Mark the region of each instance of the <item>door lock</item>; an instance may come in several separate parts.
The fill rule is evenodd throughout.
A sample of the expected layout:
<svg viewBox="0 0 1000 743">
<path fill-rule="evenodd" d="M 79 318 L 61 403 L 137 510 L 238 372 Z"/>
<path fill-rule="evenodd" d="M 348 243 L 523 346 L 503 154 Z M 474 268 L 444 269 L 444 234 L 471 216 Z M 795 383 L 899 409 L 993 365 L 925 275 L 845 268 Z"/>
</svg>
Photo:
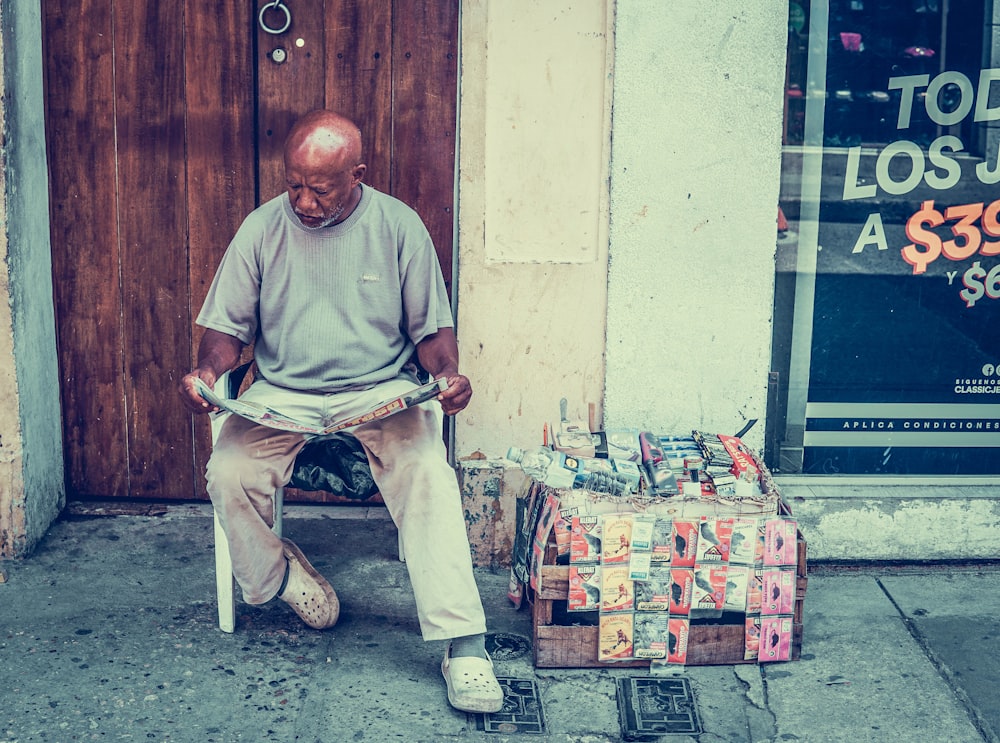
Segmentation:
<svg viewBox="0 0 1000 743">
<path fill-rule="evenodd" d="M 282 47 L 277 47 L 271 52 L 270 57 L 272 61 L 276 64 L 280 64 L 284 63 L 287 59 L 287 54 L 286 50 Z"/>
</svg>

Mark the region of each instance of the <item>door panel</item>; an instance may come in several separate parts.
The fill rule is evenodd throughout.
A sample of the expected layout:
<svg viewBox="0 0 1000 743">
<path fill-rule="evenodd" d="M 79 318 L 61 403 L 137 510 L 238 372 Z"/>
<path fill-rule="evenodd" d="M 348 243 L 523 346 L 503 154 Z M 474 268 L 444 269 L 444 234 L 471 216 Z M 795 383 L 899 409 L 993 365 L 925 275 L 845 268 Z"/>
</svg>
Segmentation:
<svg viewBox="0 0 1000 743">
<path fill-rule="evenodd" d="M 183 237 L 186 231 L 185 118 L 183 67 L 175 63 L 184 57 L 183 37 L 184 0 L 161 1 L 156 3 L 114 3 L 114 45 L 125 53 L 115 53 L 115 77 L 132 83 L 115 87 L 119 240 L 122 312 L 123 373 L 130 496 L 155 497 L 165 489 L 172 489 L 177 472 L 171 451 L 192 451 L 192 426 L 176 411 L 176 398 L 163 393 L 176 387 L 178 371 L 188 366 L 190 342 L 188 276 Z"/>
<path fill-rule="evenodd" d="M 83 0 L 78 3 L 45 3 L 47 62 L 47 142 L 50 164 L 51 237 L 58 332 L 66 478 L 80 490 L 112 496 L 128 495 L 127 432 L 124 402 L 125 391 L 122 307 L 116 183 L 112 9 L 107 0 Z"/>
<path fill-rule="evenodd" d="M 393 153 L 391 165 L 392 193 L 406 203 L 422 205 L 421 214 L 434 240 L 447 286 L 451 289 L 454 182 L 454 162 L 456 127 L 458 18 L 454 3 L 429 3 L 424 0 L 397 0 L 395 11 L 407 21 L 396 25 L 393 41 Z M 439 100 L 438 106 L 427 104 Z"/>
<path fill-rule="evenodd" d="M 53 265 L 63 407 L 67 489 L 71 497 L 204 498 L 203 471 L 210 447 L 207 419 L 192 420 L 176 398 L 175 385 L 193 363 L 201 332 L 193 323 L 229 239 L 253 206 L 283 191 L 281 147 L 290 123 L 305 111 L 324 106 L 344 112 L 361 126 L 368 184 L 398 196 L 420 212 L 432 233 L 450 290 L 458 16 L 457 3 L 408 0 L 284 0 L 293 19 L 287 33 L 265 34 L 256 21 L 264 1 L 214 4 L 172 0 L 144 4 L 117 0 L 43 0 L 46 48 L 47 138 L 51 176 Z M 272 51 L 280 45 L 287 55 L 278 65 Z"/>
<path fill-rule="evenodd" d="M 196 364 L 196 350 L 204 331 L 194 324 L 224 250 L 240 222 L 255 206 L 255 148 L 253 50 L 253 8 L 247 3 L 226 2 L 215 5 L 210 12 L 191 12 L 193 5 L 189 3 L 185 21 L 185 83 L 187 150 L 186 158 L 187 174 L 186 204 L 188 219 L 188 283 L 190 298 L 187 314 L 191 343 L 188 349 L 189 357 L 181 375 Z M 195 435 L 194 468 L 180 483 L 190 493 L 202 494 L 204 489 L 204 467 L 210 452 L 210 431 L 203 421 L 193 426 Z M 186 453 L 178 451 L 177 460 Z"/>
</svg>

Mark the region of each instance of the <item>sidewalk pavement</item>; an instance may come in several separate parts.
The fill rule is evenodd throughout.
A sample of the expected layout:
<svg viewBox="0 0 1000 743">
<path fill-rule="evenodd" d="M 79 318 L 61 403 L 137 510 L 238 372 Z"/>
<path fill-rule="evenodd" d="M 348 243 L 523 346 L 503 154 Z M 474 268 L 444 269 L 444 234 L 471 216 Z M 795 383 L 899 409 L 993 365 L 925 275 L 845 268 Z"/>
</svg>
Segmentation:
<svg viewBox="0 0 1000 743">
<path fill-rule="evenodd" d="M 643 669 L 534 669 L 526 641 L 531 637 L 530 613 L 514 611 L 506 598 L 507 572 L 477 571 L 500 676 L 534 681 L 541 702 L 544 734 L 479 732 L 477 719 L 449 708 L 439 668 L 443 645 L 420 641 L 405 566 L 395 558 L 395 528 L 363 509 L 301 508 L 286 517 L 285 534 L 297 542 L 337 589 L 343 606 L 339 625 L 325 632 L 310 631 L 281 601 L 255 608 L 239 603 L 235 634 L 217 630 L 210 511 L 200 504 L 163 508 L 161 515 L 62 518 L 28 559 L 0 563 L 7 580 L 0 584 L 0 743 L 88 741 L 178 741 L 200 743 L 239 741 L 573 741 L 592 743 L 623 740 L 616 702 L 616 678 L 649 676 Z M 668 734 L 653 741 L 866 741 L 997 741 L 1000 721 L 1000 570 L 988 566 L 828 569 L 812 564 L 805 604 L 803 655 L 797 663 L 683 668 L 678 674 L 689 680 L 703 732 L 695 737 Z"/>
</svg>

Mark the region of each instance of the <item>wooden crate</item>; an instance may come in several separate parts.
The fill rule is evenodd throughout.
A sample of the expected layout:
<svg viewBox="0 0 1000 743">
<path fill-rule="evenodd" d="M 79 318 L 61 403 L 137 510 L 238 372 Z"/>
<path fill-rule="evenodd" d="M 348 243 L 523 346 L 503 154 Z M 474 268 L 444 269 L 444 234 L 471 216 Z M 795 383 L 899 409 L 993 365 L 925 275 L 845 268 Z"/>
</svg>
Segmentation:
<svg viewBox="0 0 1000 743">
<path fill-rule="evenodd" d="M 554 619 L 567 602 L 569 586 L 569 567 L 556 564 L 556 549 L 554 540 L 550 540 L 546 550 L 537 591 L 533 598 L 533 642 L 534 664 L 536 668 L 615 668 L 649 667 L 649 660 L 609 663 L 598 661 L 598 626 L 554 624 Z M 720 624 L 704 619 L 691 621 L 687 651 L 687 665 L 726 665 L 758 662 L 744 659 L 745 624 Z M 803 630 L 802 619 L 807 580 L 806 543 L 799 532 L 797 542 L 797 576 L 793 623 L 792 661 L 800 658 Z"/>
</svg>

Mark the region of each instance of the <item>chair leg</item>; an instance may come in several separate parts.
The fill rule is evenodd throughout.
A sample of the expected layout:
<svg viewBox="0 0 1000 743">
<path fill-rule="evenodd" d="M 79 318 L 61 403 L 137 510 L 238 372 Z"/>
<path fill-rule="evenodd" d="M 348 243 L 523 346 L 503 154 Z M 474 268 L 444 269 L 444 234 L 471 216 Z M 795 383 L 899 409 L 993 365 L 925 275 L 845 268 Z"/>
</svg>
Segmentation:
<svg viewBox="0 0 1000 743">
<path fill-rule="evenodd" d="M 215 549 L 216 583 L 218 611 L 220 630 L 232 634 L 235 630 L 235 604 L 234 581 L 232 571 L 232 565 L 228 542 L 217 513 L 213 511 L 214 519 Z M 274 495 L 274 521 L 273 530 L 280 538 L 283 528 L 283 504 L 284 488 L 278 488 Z"/>
<path fill-rule="evenodd" d="M 231 557 L 227 540 L 217 513 L 214 514 L 215 560 L 217 597 L 219 624 L 221 630 L 228 633 L 233 633 L 235 629 L 235 603 Z"/>
<path fill-rule="evenodd" d="M 274 514 L 272 531 L 280 538 L 283 532 L 283 509 L 284 487 L 278 487 L 275 492 L 273 498 L 273 510 Z"/>
</svg>

